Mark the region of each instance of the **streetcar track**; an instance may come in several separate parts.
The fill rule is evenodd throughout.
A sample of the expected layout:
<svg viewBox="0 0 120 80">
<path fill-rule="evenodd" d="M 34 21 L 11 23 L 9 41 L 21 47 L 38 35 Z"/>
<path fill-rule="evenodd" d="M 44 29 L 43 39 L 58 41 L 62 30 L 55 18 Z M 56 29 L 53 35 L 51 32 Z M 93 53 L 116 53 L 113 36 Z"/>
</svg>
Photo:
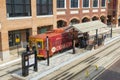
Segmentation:
<svg viewBox="0 0 120 80">
<path fill-rule="evenodd" d="M 94 61 L 99 59 L 99 57 L 96 57 L 96 58 L 88 62 L 89 63 L 95 62 Z"/>
<path fill-rule="evenodd" d="M 84 62 L 88 62 L 90 58 L 91 59 L 91 58 L 95 58 L 95 59 L 92 60 L 89 63 L 91 62 L 92 64 L 93 62 L 97 62 L 96 60 L 100 60 L 99 57 L 98 58 L 95 58 L 96 54 L 95 54 L 87 58 L 87 60 L 84 60 L 64 71 L 63 73 L 73 68 L 78 65 Z M 109 48 L 112 47 L 111 45 L 117 45 L 115 43 L 118 43 L 120 40 L 108 46 L 101 51 L 98 51 L 97 54 L 99 54 L 102 53 L 104 51 Z M 59 79 L 60 77 L 63 77 L 63 75 L 61 75 L 61 73 L 50 79 L 50 80 L 56 80 L 56 79 Z M 115 49 L 111 50 L 105 56 L 107 56 L 108 55 L 119 48 L 117 47 Z M 73 76 L 77 75 L 79 72 Z M 101 58 L 103 58 L 104 57 L 104 55 Z M 89 65 L 89 67 L 93 64 Z M 57 77 L 59 75 L 59 77 Z M 81 70 L 84 71 L 84 70 Z M 64 76 L 66 76 L 64 75 Z M 74 77 L 72 76 L 72 77 Z M 120 47 L 120 46 L 119 46 Z M 88 67 L 87 67 L 88 68 Z M 80 71 L 81 72 L 81 71 Z"/>
<path fill-rule="evenodd" d="M 18 68 L 12 71 L 7 71 L 7 73 L 0 75 L 0 77 L 2 77 L 8 74 L 10 74 L 21 69 L 22 68 Z"/>
<path fill-rule="evenodd" d="M 91 80 L 96 80 L 94 79 L 98 74 L 102 74 L 104 72 L 105 69 L 103 69 L 101 71 L 100 70 L 98 74 L 95 75 L 93 77 L 91 77 Z M 116 53 L 114 56 L 118 56 Z M 114 61 L 110 64 L 110 67 L 112 63 L 113 63 Z M 109 67 L 109 65 L 107 67 Z M 120 58 L 120 55 L 119 58 Z M 117 59 L 118 60 L 118 58 Z M 118 52 L 119 53 L 119 52 Z M 116 60 L 116 59 L 115 59 Z M 115 61 L 116 62 L 116 61 Z"/>
<path fill-rule="evenodd" d="M 0 71 L 2 71 L 6 69 L 8 69 L 8 67 L 11 67 L 16 66 L 22 64 L 20 63 L 16 63 L 18 64 L 13 64 L 13 65 L 2 68 L 0 68 Z"/>
<path fill-rule="evenodd" d="M 79 74 L 81 73 L 81 71 L 79 72 L 75 75 L 69 78 L 68 80 L 72 80 L 72 77 L 74 77 Z M 89 68 L 94 65 L 91 64 L 90 66 L 83 70 L 87 70 L 87 68 Z M 120 47 L 120 45 L 118 49 L 117 47 L 114 51 L 119 49 Z M 118 54 L 113 55 L 116 56 Z M 110 53 L 112 53 L 111 51 Z M 95 62 L 97 62 L 96 60 Z M 119 53 L 119 52 L 118 51 L 118 53 Z M 103 58 L 103 57 L 102 56 L 102 58 Z M 103 71 L 103 70 L 102 69 L 102 71 Z M 100 70 L 100 72 L 101 72 L 101 71 Z"/>
</svg>

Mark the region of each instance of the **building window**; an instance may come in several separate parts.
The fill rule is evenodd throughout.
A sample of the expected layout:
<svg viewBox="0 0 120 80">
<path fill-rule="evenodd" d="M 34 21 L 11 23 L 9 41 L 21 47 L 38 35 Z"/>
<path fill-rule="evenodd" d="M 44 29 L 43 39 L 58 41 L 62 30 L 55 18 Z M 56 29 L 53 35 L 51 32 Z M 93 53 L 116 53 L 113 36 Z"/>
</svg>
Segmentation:
<svg viewBox="0 0 120 80">
<path fill-rule="evenodd" d="M 7 13 L 7 17 L 18 17 L 27 16 L 31 16 L 31 0 L 6 0 Z"/>
<path fill-rule="evenodd" d="M 77 0 L 70 0 L 71 2 L 71 8 L 78 8 L 78 7 L 79 3 L 78 5 L 79 1 Z"/>
<path fill-rule="evenodd" d="M 107 0 L 101 0 L 101 6 L 104 7 L 105 7 L 106 1 Z"/>
<path fill-rule="evenodd" d="M 89 7 L 89 0 L 82 0 L 83 2 L 83 7 Z"/>
<path fill-rule="evenodd" d="M 67 0 L 57 0 L 57 8 L 65 8 L 65 1 Z"/>
<path fill-rule="evenodd" d="M 52 26 L 51 25 L 49 26 L 45 26 L 41 27 L 43 26 L 37 28 L 37 33 L 40 34 L 44 33 L 48 31 L 52 30 Z"/>
<path fill-rule="evenodd" d="M 9 47 L 11 47 L 17 45 L 16 41 L 16 37 L 17 37 L 21 40 L 21 35 L 20 31 L 10 31 L 8 35 L 9 35 Z M 20 44 L 19 42 L 18 44 Z M 21 42 L 22 41 L 20 41 L 20 42 Z"/>
<path fill-rule="evenodd" d="M 52 15 L 53 13 L 53 0 L 37 0 L 37 15 Z"/>
<path fill-rule="evenodd" d="M 98 0 L 93 0 L 93 7 L 98 7 Z"/>
</svg>

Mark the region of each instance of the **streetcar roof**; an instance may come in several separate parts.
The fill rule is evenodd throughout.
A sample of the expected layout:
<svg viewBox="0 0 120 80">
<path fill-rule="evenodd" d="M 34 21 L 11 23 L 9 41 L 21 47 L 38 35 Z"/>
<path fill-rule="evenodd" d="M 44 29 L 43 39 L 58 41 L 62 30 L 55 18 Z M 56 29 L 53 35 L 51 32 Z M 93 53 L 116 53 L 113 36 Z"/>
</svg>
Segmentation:
<svg viewBox="0 0 120 80">
<path fill-rule="evenodd" d="M 30 38 L 41 39 L 46 39 L 47 35 L 49 37 L 53 37 L 59 35 L 60 35 L 65 31 L 62 29 L 54 29 L 54 30 L 46 32 L 46 33 L 34 35 L 32 36 L 30 36 Z"/>
</svg>

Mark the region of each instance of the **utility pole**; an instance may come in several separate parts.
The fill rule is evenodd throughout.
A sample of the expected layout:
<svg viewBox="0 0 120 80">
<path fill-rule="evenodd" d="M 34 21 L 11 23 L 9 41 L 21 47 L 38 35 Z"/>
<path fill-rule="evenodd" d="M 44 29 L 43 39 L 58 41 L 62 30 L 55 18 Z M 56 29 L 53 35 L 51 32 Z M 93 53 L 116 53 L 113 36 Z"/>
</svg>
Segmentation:
<svg viewBox="0 0 120 80">
<path fill-rule="evenodd" d="M 74 31 L 75 31 L 73 27 L 73 31 L 72 36 L 73 36 L 72 43 L 73 50 L 73 54 L 75 54 L 75 37 L 74 33 L 75 35 Z"/>
<path fill-rule="evenodd" d="M 47 64 L 49 67 L 49 39 L 47 35 L 46 40 L 46 44 L 47 56 Z"/>
</svg>

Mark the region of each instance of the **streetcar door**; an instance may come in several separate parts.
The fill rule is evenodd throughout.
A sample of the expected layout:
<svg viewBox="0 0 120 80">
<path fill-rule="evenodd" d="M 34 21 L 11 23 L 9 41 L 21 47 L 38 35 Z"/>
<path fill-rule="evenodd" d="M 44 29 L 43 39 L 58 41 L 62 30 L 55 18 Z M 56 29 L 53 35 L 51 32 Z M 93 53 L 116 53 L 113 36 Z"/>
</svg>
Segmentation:
<svg viewBox="0 0 120 80">
<path fill-rule="evenodd" d="M 37 54 L 39 57 L 43 57 L 44 56 L 43 53 L 43 40 L 36 40 L 36 44 Z"/>
</svg>

